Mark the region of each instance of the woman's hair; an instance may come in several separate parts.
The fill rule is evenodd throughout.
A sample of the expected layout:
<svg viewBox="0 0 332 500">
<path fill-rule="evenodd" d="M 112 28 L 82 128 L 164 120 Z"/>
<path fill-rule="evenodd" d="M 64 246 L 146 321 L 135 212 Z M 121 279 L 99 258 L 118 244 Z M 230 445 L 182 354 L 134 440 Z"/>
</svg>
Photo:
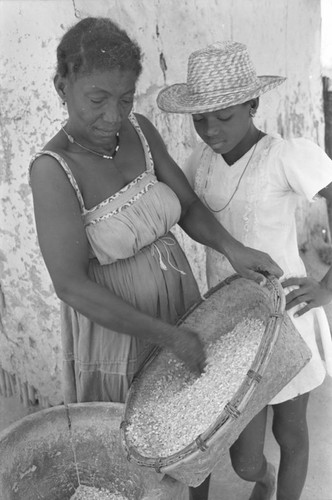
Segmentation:
<svg viewBox="0 0 332 500">
<path fill-rule="evenodd" d="M 80 21 L 69 29 L 62 38 L 57 48 L 57 74 L 63 77 L 70 76 L 76 76 L 79 74 L 89 74 L 95 70 L 110 70 L 116 68 L 123 70 L 131 70 L 135 72 L 138 78 L 142 70 L 141 59 L 141 50 L 137 43 L 129 38 L 126 32 L 115 23 L 108 18 L 96 17 L 89 17 Z"/>
</svg>

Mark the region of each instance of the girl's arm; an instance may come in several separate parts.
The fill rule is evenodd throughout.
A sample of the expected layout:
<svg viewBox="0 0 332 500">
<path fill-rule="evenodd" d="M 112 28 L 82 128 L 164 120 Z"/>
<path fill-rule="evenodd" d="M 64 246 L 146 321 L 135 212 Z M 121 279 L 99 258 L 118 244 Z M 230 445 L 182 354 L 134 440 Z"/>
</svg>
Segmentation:
<svg viewBox="0 0 332 500">
<path fill-rule="evenodd" d="M 287 295 L 287 303 L 286 308 L 290 309 L 301 304 L 305 304 L 301 309 L 297 311 L 295 316 L 301 316 L 311 309 L 317 307 L 327 305 L 332 299 L 332 265 L 323 278 L 319 281 L 312 278 L 289 278 L 282 283 L 283 287 L 297 286 L 298 287 Z M 318 193 L 328 201 L 332 202 L 332 183 L 331 183 Z"/>
<path fill-rule="evenodd" d="M 246 247 L 236 240 L 230 234 L 204 205 L 197 196 L 190 186 L 184 174 L 168 153 L 164 143 L 155 127 L 143 115 L 136 115 L 141 127 L 149 143 L 154 161 L 156 174 L 159 180 L 170 186 L 179 198 L 182 209 L 182 213 L 179 224 L 191 238 L 202 244 L 210 247 L 225 255 L 229 260 L 236 271 L 245 277 L 261 282 L 265 278 L 258 271 L 265 271 L 278 277 L 282 276 L 282 270 L 266 253 Z"/>
<path fill-rule="evenodd" d="M 149 342 L 171 348 L 178 357 L 186 362 L 192 369 L 201 372 L 204 361 L 204 354 L 201 343 L 197 335 L 181 327 L 181 336 L 178 328 L 143 313 L 113 294 L 107 289 L 91 280 L 88 275 L 88 244 L 76 195 L 63 170 L 54 158 L 44 155 L 35 160 L 31 170 L 31 181 L 38 238 L 41 251 L 58 297 L 92 321 L 112 330 L 142 338 Z"/>
</svg>

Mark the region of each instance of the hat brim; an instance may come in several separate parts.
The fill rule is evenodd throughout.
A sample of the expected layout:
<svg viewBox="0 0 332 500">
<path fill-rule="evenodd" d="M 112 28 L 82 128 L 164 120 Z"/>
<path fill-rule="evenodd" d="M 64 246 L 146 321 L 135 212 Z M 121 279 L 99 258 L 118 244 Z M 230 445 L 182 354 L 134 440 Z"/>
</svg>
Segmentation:
<svg viewBox="0 0 332 500">
<path fill-rule="evenodd" d="M 220 109 L 224 109 L 231 106 L 243 103 L 249 100 L 257 97 L 278 86 L 284 82 L 287 78 L 278 76 L 258 76 L 259 84 L 255 88 L 232 90 L 228 93 L 222 93 L 218 91 L 201 94 L 195 94 L 193 95 L 189 93 L 187 84 L 182 83 L 169 86 L 160 91 L 157 97 L 157 105 L 161 110 L 172 113 L 188 113 L 192 114 L 216 111 Z"/>
</svg>

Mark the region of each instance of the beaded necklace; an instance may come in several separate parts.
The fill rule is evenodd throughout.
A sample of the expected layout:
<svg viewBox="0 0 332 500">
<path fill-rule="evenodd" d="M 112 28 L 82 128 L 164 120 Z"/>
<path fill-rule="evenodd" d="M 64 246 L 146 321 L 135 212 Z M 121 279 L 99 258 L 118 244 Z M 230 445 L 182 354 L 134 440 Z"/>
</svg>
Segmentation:
<svg viewBox="0 0 332 500">
<path fill-rule="evenodd" d="M 203 199 L 205 203 L 209 210 L 215 213 L 218 213 L 224 210 L 228 207 L 235 195 L 239 187 L 240 183 L 249 164 L 255 152 L 258 143 L 261 136 L 261 131 L 259 131 L 256 143 L 255 144 L 252 152 L 239 178 L 236 186 L 235 189 L 227 203 L 221 208 L 216 210 L 209 206 L 206 199 L 204 195 L 203 194 Z M 210 162 L 205 184 L 204 191 L 207 187 L 207 184 L 209 177 L 212 162 Z"/>
<path fill-rule="evenodd" d="M 84 146 L 75 140 L 64 128 L 65 127 L 61 127 L 62 130 L 65 134 L 70 143 L 74 143 L 80 147 L 81 148 L 91 153 L 99 156 L 105 159 L 109 160 L 113 160 L 116 155 L 118 151 L 120 146 L 119 134 L 117 131 L 116 138 L 116 145 L 114 151 L 112 155 L 108 155 L 94 151 Z"/>
</svg>

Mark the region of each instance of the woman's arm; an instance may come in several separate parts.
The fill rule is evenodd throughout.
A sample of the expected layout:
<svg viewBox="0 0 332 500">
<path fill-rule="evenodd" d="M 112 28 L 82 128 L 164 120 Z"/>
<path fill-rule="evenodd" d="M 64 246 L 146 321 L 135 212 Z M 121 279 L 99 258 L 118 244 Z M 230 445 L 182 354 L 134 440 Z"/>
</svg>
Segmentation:
<svg viewBox="0 0 332 500">
<path fill-rule="evenodd" d="M 151 343 L 168 347 L 174 351 L 176 355 L 190 365 L 193 370 L 201 371 L 204 361 L 204 355 L 200 340 L 194 333 L 182 328 L 180 336 L 179 329 L 141 312 L 89 278 L 88 273 L 88 244 L 76 195 L 63 170 L 54 158 L 45 155 L 40 157 L 34 162 L 31 172 L 31 184 L 33 195 L 36 225 L 40 248 L 55 289 L 56 293 L 60 299 L 91 320 L 111 330 L 143 338 Z"/>
<path fill-rule="evenodd" d="M 245 277 L 261 282 L 264 278 L 258 271 L 265 271 L 278 277 L 282 276 L 282 270 L 266 253 L 246 247 L 236 240 L 230 234 L 204 205 L 197 196 L 190 186 L 184 174 L 168 153 L 165 145 L 156 128 L 143 115 L 137 115 L 141 127 L 149 143 L 155 165 L 156 174 L 159 180 L 169 185 L 179 198 L 183 210 L 179 224 L 190 237 L 200 243 L 210 247 L 225 255 L 229 260 L 236 271 Z"/>
<path fill-rule="evenodd" d="M 293 277 L 286 280 L 282 283 L 283 287 L 287 287 L 296 286 L 296 289 L 287 294 L 287 303 L 286 308 L 290 309 L 301 304 L 305 304 L 301 309 L 296 312 L 296 316 L 301 316 L 313 308 L 326 305 L 332 300 L 332 265 L 323 278 L 319 282 L 313 278 L 299 278 Z M 332 183 L 331 183 L 318 193 L 332 203 Z"/>
</svg>

